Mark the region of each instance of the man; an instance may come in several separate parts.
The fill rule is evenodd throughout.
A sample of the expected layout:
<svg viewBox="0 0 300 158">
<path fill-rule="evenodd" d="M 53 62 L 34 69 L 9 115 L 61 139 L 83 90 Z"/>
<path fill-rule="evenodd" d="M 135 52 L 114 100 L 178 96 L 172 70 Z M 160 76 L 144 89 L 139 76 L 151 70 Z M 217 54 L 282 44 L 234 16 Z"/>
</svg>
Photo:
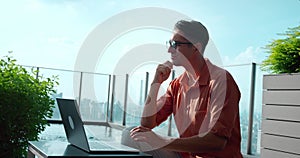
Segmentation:
<svg viewBox="0 0 300 158">
<path fill-rule="evenodd" d="M 179 157 L 198 157 L 209 158 L 213 157 L 228 158 L 241 158 L 240 147 L 241 135 L 240 137 L 239 108 L 240 92 L 238 87 L 230 73 L 223 69 L 214 65 L 207 59 L 202 56 L 209 39 L 208 30 L 199 22 L 182 20 L 175 23 L 173 38 L 169 41 L 169 45 L 168 51 L 171 55 L 172 62 L 168 62 L 158 65 L 143 112 L 141 121 L 141 125 L 132 129 L 130 135 L 133 140 L 145 143 L 152 148 L 148 150 L 163 149 L 174 152 Z M 181 137 L 173 139 L 169 139 L 158 135 L 151 130 L 167 119 L 172 113 L 180 136 Z M 161 84 L 168 79 L 172 68 L 172 64 L 175 66 L 184 66 L 185 72 L 171 82 L 165 94 L 157 100 L 157 95 Z"/>
</svg>

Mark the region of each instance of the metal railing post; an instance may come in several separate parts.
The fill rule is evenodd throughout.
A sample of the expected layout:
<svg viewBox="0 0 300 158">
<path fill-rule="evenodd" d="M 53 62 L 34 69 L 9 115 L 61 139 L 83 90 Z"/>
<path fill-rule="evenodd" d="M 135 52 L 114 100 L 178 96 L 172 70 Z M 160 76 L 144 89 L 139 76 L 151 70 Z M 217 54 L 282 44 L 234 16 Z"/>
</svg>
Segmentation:
<svg viewBox="0 0 300 158">
<path fill-rule="evenodd" d="M 125 82 L 125 86 L 124 99 L 124 106 L 123 117 L 123 121 L 122 125 L 125 126 L 126 124 L 126 119 L 127 107 L 127 103 L 128 89 L 128 82 L 129 76 L 130 75 L 126 74 Z"/>
<path fill-rule="evenodd" d="M 139 103 L 141 105 L 144 103 L 143 96 L 142 97 L 143 93 L 143 87 L 144 83 L 143 85 L 143 80 L 141 80 L 140 87 L 140 92 L 139 96 L 140 94 Z"/>
<path fill-rule="evenodd" d="M 39 78 L 39 67 L 37 67 L 37 69 L 36 73 L 37 71 L 36 76 L 37 81 Z"/>
<path fill-rule="evenodd" d="M 172 115 L 169 116 L 168 125 L 168 136 L 172 136 Z M 175 78 L 175 70 L 172 70 L 172 80 L 176 79 Z"/>
<path fill-rule="evenodd" d="M 111 89 L 111 75 L 109 75 L 108 88 L 107 102 L 106 105 L 107 105 L 106 110 L 106 122 L 108 122 L 109 118 L 109 107 L 110 103 L 109 105 L 110 101 L 110 95 L 111 91 L 110 93 Z"/>
<path fill-rule="evenodd" d="M 83 72 L 80 72 L 80 77 L 79 90 L 79 94 L 78 103 L 79 101 L 78 106 L 79 106 L 78 109 L 80 107 L 81 101 L 82 85 Z M 80 110 L 78 110 L 79 112 L 80 114 Z"/>
<path fill-rule="evenodd" d="M 254 106 L 255 92 L 255 87 L 256 71 L 256 63 L 252 63 L 251 76 L 250 93 L 249 111 L 249 117 L 248 128 L 248 132 L 247 149 L 247 154 L 250 155 L 252 154 L 252 137 L 253 121 Z"/>
<path fill-rule="evenodd" d="M 113 122 L 113 111 L 114 101 L 115 95 L 114 97 L 115 93 L 115 83 L 116 77 L 114 74 L 112 77 L 112 93 L 111 97 L 110 112 L 110 116 L 109 121 L 112 122 Z"/>
<path fill-rule="evenodd" d="M 145 96 L 144 100 L 146 101 L 148 93 L 148 88 L 149 76 L 149 72 L 146 72 L 146 76 L 145 85 Z"/>
</svg>

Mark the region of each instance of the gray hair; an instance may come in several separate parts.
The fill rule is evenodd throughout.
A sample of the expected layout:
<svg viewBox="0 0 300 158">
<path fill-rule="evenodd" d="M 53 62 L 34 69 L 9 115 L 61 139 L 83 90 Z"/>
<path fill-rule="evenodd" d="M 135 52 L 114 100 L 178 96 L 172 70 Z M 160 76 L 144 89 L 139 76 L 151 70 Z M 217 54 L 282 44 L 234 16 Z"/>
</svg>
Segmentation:
<svg viewBox="0 0 300 158">
<path fill-rule="evenodd" d="M 194 44 L 200 42 L 202 46 L 202 53 L 204 53 L 204 51 L 209 39 L 209 35 L 207 30 L 205 26 L 201 23 L 197 21 L 191 20 L 190 21 L 186 20 L 181 20 L 176 23 L 174 28 L 179 30 L 183 33 L 183 37 L 187 39 L 189 41 Z"/>
</svg>

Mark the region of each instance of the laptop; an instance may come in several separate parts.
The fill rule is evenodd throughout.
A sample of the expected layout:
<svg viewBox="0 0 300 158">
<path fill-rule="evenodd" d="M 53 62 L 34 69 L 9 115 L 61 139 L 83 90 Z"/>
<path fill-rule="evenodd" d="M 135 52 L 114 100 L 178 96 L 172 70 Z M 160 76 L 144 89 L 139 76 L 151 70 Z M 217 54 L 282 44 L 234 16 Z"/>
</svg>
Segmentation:
<svg viewBox="0 0 300 158">
<path fill-rule="evenodd" d="M 70 99 L 56 98 L 61 116 L 65 131 L 67 139 L 70 144 L 79 148 L 89 153 L 105 153 L 124 154 L 128 153 L 131 154 L 135 153 L 139 153 L 139 151 L 138 150 L 121 144 L 122 143 L 118 143 L 111 141 L 98 140 L 96 141 L 94 140 L 92 141 L 88 139 L 85 131 L 83 122 L 77 109 L 77 101 L 74 99 Z"/>
</svg>

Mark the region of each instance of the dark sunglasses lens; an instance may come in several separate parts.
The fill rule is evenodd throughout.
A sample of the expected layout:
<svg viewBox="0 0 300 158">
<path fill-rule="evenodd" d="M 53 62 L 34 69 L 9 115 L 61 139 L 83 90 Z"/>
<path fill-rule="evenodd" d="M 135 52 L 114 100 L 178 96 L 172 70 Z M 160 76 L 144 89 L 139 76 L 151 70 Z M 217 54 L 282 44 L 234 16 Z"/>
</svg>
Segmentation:
<svg viewBox="0 0 300 158">
<path fill-rule="evenodd" d="M 175 41 L 169 41 L 169 43 L 171 47 L 176 49 L 177 46 Z"/>
</svg>

